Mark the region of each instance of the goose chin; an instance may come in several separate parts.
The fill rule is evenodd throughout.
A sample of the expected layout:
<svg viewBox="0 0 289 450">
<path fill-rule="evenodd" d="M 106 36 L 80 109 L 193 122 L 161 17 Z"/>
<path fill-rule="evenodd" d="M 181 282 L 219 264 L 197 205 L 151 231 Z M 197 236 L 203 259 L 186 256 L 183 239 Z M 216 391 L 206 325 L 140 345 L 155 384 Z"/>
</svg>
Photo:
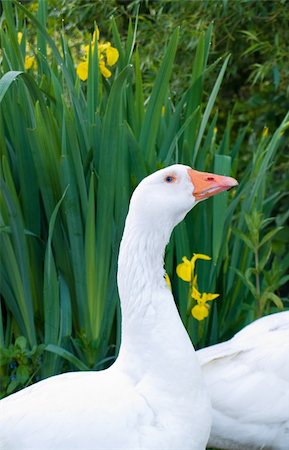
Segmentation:
<svg viewBox="0 0 289 450">
<path fill-rule="evenodd" d="M 201 200 L 206 199 L 215 195 L 222 192 L 230 190 L 233 186 L 229 188 L 226 186 L 216 186 L 199 193 L 193 193 L 193 194 L 197 200 Z"/>
</svg>

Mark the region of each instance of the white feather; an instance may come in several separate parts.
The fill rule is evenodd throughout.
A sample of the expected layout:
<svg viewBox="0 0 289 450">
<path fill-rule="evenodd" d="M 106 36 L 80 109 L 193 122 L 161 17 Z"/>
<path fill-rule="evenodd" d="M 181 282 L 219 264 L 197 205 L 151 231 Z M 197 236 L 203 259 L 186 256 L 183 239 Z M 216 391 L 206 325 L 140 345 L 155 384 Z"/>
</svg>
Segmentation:
<svg viewBox="0 0 289 450">
<path fill-rule="evenodd" d="M 213 411 L 213 420 L 209 445 L 216 448 L 245 450 L 256 449 L 289 450 L 289 310 L 261 318 L 244 328 L 229 341 L 200 350 L 197 353 L 211 400 Z"/>
</svg>

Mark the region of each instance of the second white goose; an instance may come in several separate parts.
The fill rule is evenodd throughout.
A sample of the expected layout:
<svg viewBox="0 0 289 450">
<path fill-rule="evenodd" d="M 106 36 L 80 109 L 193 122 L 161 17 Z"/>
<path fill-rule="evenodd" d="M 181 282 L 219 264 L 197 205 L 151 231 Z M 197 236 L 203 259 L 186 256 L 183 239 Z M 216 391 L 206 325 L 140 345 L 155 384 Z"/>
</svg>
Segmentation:
<svg viewBox="0 0 289 450">
<path fill-rule="evenodd" d="M 216 448 L 226 450 L 259 450 L 263 449 L 278 450 L 289 450 L 289 310 L 260 318 L 243 329 L 230 340 L 198 351 L 197 355 L 201 365 L 205 382 L 211 399 L 213 414 L 212 428 L 209 441 L 209 445 Z"/>
</svg>

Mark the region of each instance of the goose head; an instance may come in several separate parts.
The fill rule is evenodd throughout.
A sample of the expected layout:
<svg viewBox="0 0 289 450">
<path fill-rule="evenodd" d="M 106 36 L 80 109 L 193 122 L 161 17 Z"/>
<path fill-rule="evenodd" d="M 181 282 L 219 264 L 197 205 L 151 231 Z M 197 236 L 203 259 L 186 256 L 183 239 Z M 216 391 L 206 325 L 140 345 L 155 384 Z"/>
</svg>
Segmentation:
<svg viewBox="0 0 289 450">
<path fill-rule="evenodd" d="M 151 229 L 153 227 L 159 229 L 167 226 L 171 231 L 176 226 L 197 203 L 219 193 L 230 189 L 239 184 L 234 178 L 210 173 L 197 171 L 188 166 L 176 164 L 155 172 L 142 180 L 134 192 L 130 204 L 130 213 L 137 221 L 140 226 L 140 224 Z"/>
</svg>

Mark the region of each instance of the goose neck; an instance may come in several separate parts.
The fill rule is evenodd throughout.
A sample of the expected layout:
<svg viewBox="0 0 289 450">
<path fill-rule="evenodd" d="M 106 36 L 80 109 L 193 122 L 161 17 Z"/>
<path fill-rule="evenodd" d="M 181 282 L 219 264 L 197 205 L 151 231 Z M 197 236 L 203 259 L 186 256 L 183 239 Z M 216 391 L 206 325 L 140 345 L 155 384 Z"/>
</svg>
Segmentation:
<svg viewBox="0 0 289 450">
<path fill-rule="evenodd" d="M 172 231 L 166 226 L 156 232 L 140 231 L 141 227 L 135 227 L 127 220 L 120 248 L 118 274 L 118 284 L 121 303 L 122 327 L 121 347 L 119 357 L 119 364 L 124 363 L 125 368 L 132 367 L 131 376 L 135 378 L 141 377 L 144 371 L 150 370 L 163 383 L 163 373 L 167 373 L 167 378 L 171 380 L 177 378 L 181 381 L 180 385 L 187 385 L 188 389 L 192 389 L 192 383 L 200 383 L 201 376 L 199 367 L 192 344 L 188 336 L 177 311 L 172 294 L 166 283 L 164 276 L 163 259 L 165 248 Z"/>
<path fill-rule="evenodd" d="M 169 239 L 170 231 L 165 227 L 156 232 L 152 230 L 147 230 L 127 221 L 120 249 L 118 265 L 118 285 L 122 309 L 129 303 L 134 302 L 145 296 L 147 299 L 155 292 L 159 289 L 166 288 L 164 277 L 164 256 L 165 248 Z"/>
</svg>

